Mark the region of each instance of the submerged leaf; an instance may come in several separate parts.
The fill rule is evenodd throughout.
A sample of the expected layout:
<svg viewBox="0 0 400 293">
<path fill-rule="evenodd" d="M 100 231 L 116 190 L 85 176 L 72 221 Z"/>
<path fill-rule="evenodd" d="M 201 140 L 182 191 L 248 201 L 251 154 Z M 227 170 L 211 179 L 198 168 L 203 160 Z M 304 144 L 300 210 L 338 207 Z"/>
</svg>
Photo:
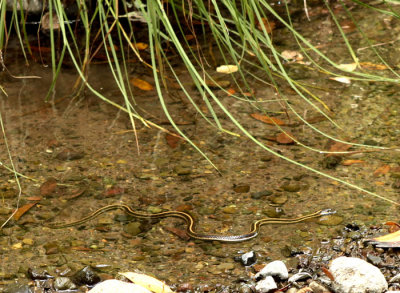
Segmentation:
<svg viewBox="0 0 400 293">
<path fill-rule="evenodd" d="M 281 144 L 293 144 L 294 142 L 294 140 L 290 137 L 294 137 L 293 136 L 291 133 L 287 132 L 287 134 L 285 133 L 281 133 L 276 136 L 276 141 Z"/>
<path fill-rule="evenodd" d="M 130 78 L 130 83 L 134 86 L 142 90 L 146 91 L 150 91 L 154 89 L 154 87 L 148 82 L 138 78 L 132 78 L 131 80 Z"/>
<path fill-rule="evenodd" d="M 375 170 L 373 174 L 374 177 L 379 177 L 379 176 L 387 174 L 390 170 L 390 166 L 388 165 L 384 165 L 380 167 Z"/>
<path fill-rule="evenodd" d="M 51 195 L 55 190 L 57 186 L 57 182 L 56 179 L 51 177 L 52 178 L 48 178 L 40 187 L 40 195 L 44 197 Z"/>
<path fill-rule="evenodd" d="M 341 165 L 348 166 L 355 164 L 363 164 L 366 162 L 362 160 L 358 160 L 350 159 L 349 160 L 345 160 L 341 163 L 343 164 Z"/>
<path fill-rule="evenodd" d="M 277 125 L 281 126 L 285 125 L 285 122 L 279 119 L 280 118 L 270 117 L 263 115 L 255 113 L 249 115 L 252 115 L 250 116 L 258 120 L 271 125 Z"/>
<path fill-rule="evenodd" d="M 257 28 L 262 31 L 264 26 L 264 28 L 269 35 L 276 27 L 276 23 L 274 21 L 270 21 L 266 18 L 261 18 L 262 21 L 257 23 Z"/>
<path fill-rule="evenodd" d="M 36 205 L 37 202 L 33 202 L 35 203 L 29 203 L 24 205 L 19 208 L 18 209 L 13 216 L 16 221 L 18 221 L 22 216 L 23 215 L 35 205 Z"/>
<path fill-rule="evenodd" d="M 181 140 L 182 139 L 176 136 L 171 135 L 167 133 L 165 136 L 167 143 L 172 149 L 176 148 L 179 144 Z"/>
<path fill-rule="evenodd" d="M 351 144 L 339 142 L 334 142 L 336 143 L 332 144 L 329 150 L 331 152 L 345 152 L 349 150 L 353 145 Z M 326 156 L 337 156 L 341 154 L 339 154 L 329 154 Z"/>
</svg>

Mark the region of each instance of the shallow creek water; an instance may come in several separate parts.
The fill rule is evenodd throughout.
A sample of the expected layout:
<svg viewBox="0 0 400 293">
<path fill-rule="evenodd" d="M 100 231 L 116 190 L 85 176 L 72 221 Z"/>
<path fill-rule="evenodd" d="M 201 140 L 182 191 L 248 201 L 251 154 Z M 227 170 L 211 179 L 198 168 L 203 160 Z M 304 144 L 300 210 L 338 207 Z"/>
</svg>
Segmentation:
<svg viewBox="0 0 400 293">
<path fill-rule="evenodd" d="M 72 69 L 63 70 L 50 103 L 43 102 L 51 81 L 51 68 L 33 62 L 27 67 L 19 55 L 10 50 L 8 58 L 14 54 L 16 61 L 7 68 L 16 76 L 39 76 L 39 79 L 15 79 L 3 72 L 0 81 L 8 96 L 2 94 L 0 107 L 10 150 L 16 170 L 34 180 L 20 178 L 22 190 L 19 206 L 32 202 L 38 203 L 17 221 L 13 220 L 0 231 L 0 285 L 24 279 L 28 268 L 43 268 L 52 273 L 69 269 L 76 271 L 86 265 L 103 266 L 102 273 L 109 276 L 121 271 L 138 271 L 154 275 L 170 284 L 190 283 L 196 285 L 230 284 L 247 274 L 245 268 L 233 260 L 236 255 L 253 250 L 259 254 L 259 263 L 280 259 L 295 267 L 297 259 L 287 254 L 293 249 L 311 254 L 318 249 L 320 242 L 335 236 L 344 224 L 355 221 L 369 225 L 398 220 L 398 209 L 384 201 L 361 193 L 284 161 L 262 150 L 244 136 L 238 137 L 219 132 L 208 124 L 183 102 L 179 91 L 166 98 L 168 108 L 185 133 L 205 152 L 221 171 L 219 175 L 203 157 L 187 143 L 178 141 L 176 147 L 168 144 L 165 132 L 136 122 L 139 151 L 127 114 L 101 101 L 88 91 L 73 99 L 68 96 L 77 77 Z M 313 125 L 319 129 L 356 143 L 377 144 L 390 147 L 400 142 L 400 109 L 399 86 L 355 81 L 348 85 L 338 83 L 316 73 L 307 74 L 295 65 L 288 65 L 288 71 L 303 83 L 319 85 L 315 91 L 335 113 L 335 120 L 343 129 L 337 130 L 326 120 Z M 269 140 L 280 132 L 276 128 L 253 119 L 249 114 L 256 112 L 248 103 L 233 99 L 220 90 L 219 98 L 251 133 L 286 156 L 399 202 L 400 152 L 388 151 L 358 153 L 344 158 L 365 161 L 348 166 L 340 164 L 334 169 L 324 169 L 325 155 L 305 150 L 302 146 L 278 144 Z M 196 230 L 206 233 L 237 234 L 248 232 L 251 221 L 269 216 L 279 215 L 282 208 L 285 217 L 294 217 L 324 208 L 336 209 L 338 222 L 325 226 L 323 221 L 311 221 L 290 225 L 264 225 L 258 238 L 242 243 L 227 243 L 195 241 L 184 237 L 185 226 L 182 221 L 170 218 L 155 222 L 135 220 L 118 211 L 110 212 L 80 226 L 57 230 L 44 227 L 42 223 L 75 221 L 103 206 L 121 202 L 141 211 L 183 210 L 191 213 L 196 219 Z M 295 24 L 306 37 L 318 38 L 322 48 L 339 63 L 351 63 L 342 46 L 334 46 L 339 40 L 330 16 L 322 14 L 309 23 Z M 387 42 L 400 32 L 399 21 L 380 15 L 374 17 L 360 14 L 358 21 L 376 42 Z M 161 110 L 156 92 L 133 89 L 139 113 L 150 120 L 172 130 Z M 105 64 L 93 64 L 88 72 L 93 86 L 112 101 L 123 104 L 123 100 Z M 13 175 L 3 167 L 0 171 L 0 188 L 2 196 L 0 218 L 4 221 L 16 207 L 18 191 Z M 286 128 L 302 142 L 316 148 L 327 149 L 329 139 L 304 126 Z M 394 66 L 400 64 L 398 43 L 380 48 Z M 253 81 L 256 96 L 267 100 L 275 95 L 272 89 Z M 132 75 L 151 81 L 151 72 L 131 63 Z M 58 184 L 54 192 L 45 195 L 39 186 L 54 177 Z M 296 108 L 314 114 L 288 88 L 287 92 Z M 282 28 L 279 49 L 295 49 L 295 44 L 285 40 L 285 32 Z M 10 166 L 5 141 L 1 138 L 1 162 Z M 238 132 L 218 109 L 217 113 L 227 130 Z M 379 176 L 373 173 L 384 165 L 390 165 L 391 171 Z M 350 39 L 355 49 L 365 47 L 355 36 Z M 366 50 L 359 53 L 366 61 L 375 62 Z M 201 97 L 192 88 L 191 96 L 201 102 Z M 271 111 L 280 110 L 279 103 L 271 103 Z M 380 30 L 366 30 L 365 25 L 379 26 Z M 40 196 L 39 202 L 31 199 Z"/>
</svg>

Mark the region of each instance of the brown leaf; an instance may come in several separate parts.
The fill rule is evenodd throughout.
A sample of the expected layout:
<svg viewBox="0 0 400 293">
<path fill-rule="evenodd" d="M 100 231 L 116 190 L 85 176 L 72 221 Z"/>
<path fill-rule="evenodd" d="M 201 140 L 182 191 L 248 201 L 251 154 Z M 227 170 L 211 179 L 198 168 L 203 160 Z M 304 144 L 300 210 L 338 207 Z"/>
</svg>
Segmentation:
<svg viewBox="0 0 400 293">
<path fill-rule="evenodd" d="M 144 50 L 148 48 L 148 44 L 141 42 L 139 42 L 135 44 L 135 48 L 139 50 Z"/>
<path fill-rule="evenodd" d="M 227 89 L 228 96 L 231 96 L 235 94 L 236 93 L 235 89 L 231 88 Z"/>
<path fill-rule="evenodd" d="M 125 191 L 125 189 L 120 187 L 113 187 L 109 189 L 108 189 L 104 192 L 104 196 L 106 197 L 110 197 L 123 194 Z"/>
<path fill-rule="evenodd" d="M 257 23 L 257 27 L 259 30 L 263 30 L 263 26 L 268 34 L 269 34 L 275 29 L 276 25 L 277 24 L 273 21 L 269 20 L 266 18 L 261 18 L 262 21 Z"/>
<path fill-rule="evenodd" d="M 290 137 L 294 137 L 293 136 L 291 133 L 287 132 L 287 134 L 285 133 L 281 133 L 276 136 L 276 141 L 281 144 L 293 144 L 294 142 L 294 140 Z M 289 134 L 290 136 L 286 135 Z"/>
<path fill-rule="evenodd" d="M 359 63 L 362 68 L 374 70 L 385 70 L 389 69 L 389 67 L 383 64 L 376 64 L 369 62 L 361 62 Z"/>
<path fill-rule="evenodd" d="M 77 190 L 72 192 L 72 194 L 68 195 L 63 197 L 63 199 L 68 200 L 76 198 L 83 194 L 86 190 L 87 189 L 82 188 L 84 189 L 79 189 Z"/>
<path fill-rule="evenodd" d="M 57 186 L 57 182 L 56 179 L 51 177 L 52 178 L 48 178 L 40 187 L 40 195 L 44 197 L 51 195 L 55 190 Z"/>
<path fill-rule="evenodd" d="M 15 212 L 14 216 L 13 216 L 16 221 L 18 221 L 21 217 L 23 215 L 30 209 L 35 205 L 36 205 L 37 202 L 32 203 L 26 204 L 22 206 Z"/>
<path fill-rule="evenodd" d="M 190 239 L 191 238 L 187 235 L 186 230 L 184 230 L 173 227 L 172 227 L 167 226 L 163 228 L 168 231 L 182 239 L 186 241 Z"/>
<path fill-rule="evenodd" d="M 146 91 L 150 91 L 154 89 L 154 87 L 148 82 L 138 78 L 132 78 L 130 81 L 131 84 L 136 87 L 142 90 Z"/>
<path fill-rule="evenodd" d="M 339 142 L 334 142 L 336 143 L 332 144 L 329 150 L 329 151 L 334 152 L 344 152 L 349 150 L 352 146 L 352 144 L 343 143 Z M 335 154 L 331 153 L 333 154 L 327 154 L 327 157 L 332 156 L 338 156 L 342 154 Z"/>
<path fill-rule="evenodd" d="M 354 160 L 350 159 L 348 160 L 344 160 L 341 164 L 345 166 L 349 166 L 355 164 L 363 164 L 366 162 L 362 160 Z"/>
<path fill-rule="evenodd" d="M 277 125 L 281 126 L 285 125 L 285 122 L 284 122 L 278 118 L 272 117 L 270 117 L 263 115 L 255 113 L 251 114 L 250 114 L 253 118 L 263 122 L 267 124 L 273 125 Z"/>
<path fill-rule="evenodd" d="M 395 222 L 389 221 L 384 224 L 389 226 L 389 232 L 392 233 L 400 230 L 400 224 L 399 224 Z"/>
<path fill-rule="evenodd" d="M 352 147 L 352 144 L 343 143 L 339 142 L 335 142 L 332 146 L 331 144 L 330 151 L 333 152 L 342 152 L 346 151 Z"/>
<path fill-rule="evenodd" d="M 388 165 L 384 165 L 380 167 L 375 170 L 373 174 L 374 177 L 379 177 L 379 176 L 387 174 L 390 170 L 390 166 Z"/>
<path fill-rule="evenodd" d="M 167 133 L 166 134 L 165 136 L 167 144 L 173 149 L 177 147 L 179 144 L 181 140 L 180 138 Z"/>
<path fill-rule="evenodd" d="M 39 201 L 43 198 L 40 196 L 30 196 L 32 197 L 28 197 L 25 199 L 32 201 Z"/>
<path fill-rule="evenodd" d="M 328 278 L 332 281 L 334 281 L 334 277 L 333 275 L 326 267 L 322 266 L 321 268 L 322 270 Z"/>
</svg>

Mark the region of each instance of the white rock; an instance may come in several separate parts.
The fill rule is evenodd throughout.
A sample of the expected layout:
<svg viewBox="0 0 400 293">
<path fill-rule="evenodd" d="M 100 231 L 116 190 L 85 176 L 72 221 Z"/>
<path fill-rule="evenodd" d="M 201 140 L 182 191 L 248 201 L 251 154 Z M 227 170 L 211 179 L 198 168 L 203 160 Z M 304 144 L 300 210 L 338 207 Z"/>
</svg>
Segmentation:
<svg viewBox="0 0 400 293">
<path fill-rule="evenodd" d="M 334 278 L 332 285 L 334 292 L 339 293 L 363 293 L 367 292 L 372 293 L 380 293 L 388 289 L 388 285 L 383 275 L 378 268 L 359 258 L 345 257 L 339 257 L 332 261 L 329 270 L 332 274 Z"/>
<path fill-rule="evenodd" d="M 257 293 L 266 293 L 272 290 L 277 289 L 277 285 L 274 280 L 273 277 L 269 276 L 266 277 L 266 278 L 258 282 L 257 283 L 255 288 Z"/>
<path fill-rule="evenodd" d="M 99 283 L 92 289 L 87 293 L 114 293 L 116 292 L 121 293 L 152 293 L 152 292 L 146 289 L 141 286 L 134 284 L 112 279 L 113 280 L 107 280 L 103 282 Z"/>
<path fill-rule="evenodd" d="M 273 261 L 265 266 L 261 271 L 256 274 L 255 279 L 258 280 L 263 278 L 267 276 L 279 277 L 282 281 L 288 279 L 288 271 L 286 265 L 281 261 Z"/>
</svg>

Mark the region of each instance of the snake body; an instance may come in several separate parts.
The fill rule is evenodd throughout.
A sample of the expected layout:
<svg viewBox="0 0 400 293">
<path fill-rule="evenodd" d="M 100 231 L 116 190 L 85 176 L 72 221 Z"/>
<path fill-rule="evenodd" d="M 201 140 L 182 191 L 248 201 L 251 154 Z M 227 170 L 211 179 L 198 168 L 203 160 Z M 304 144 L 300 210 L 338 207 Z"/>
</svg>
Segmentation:
<svg viewBox="0 0 400 293">
<path fill-rule="evenodd" d="M 82 224 L 92 219 L 105 212 L 118 209 L 122 210 L 129 215 L 137 218 L 148 219 L 155 219 L 171 217 L 178 218 L 184 220 L 187 225 L 186 232 L 191 238 L 196 239 L 210 241 L 233 242 L 240 242 L 248 240 L 258 236 L 259 230 L 262 225 L 271 224 L 290 224 L 302 222 L 306 220 L 323 216 L 335 213 L 335 211 L 328 209 L 322 210 L 306 215 L 295 218 L 265 218 L 255 221 L 251 225 L 250 232 L 238 235 L 226 235 L 204 234 L 199 233 L 194 230 L 195 224 L 193 217 L 188 213 L 180 211 L 167 211 L 151 214 L 143 213 L 132 210 L 132 208 L 127 205 L 121 204 L 114 204 L 102 207 L 89 215 L 79 220 L 69 223 L 64 223 L 60 224 L 54 223 L 48 225 L 48 228 L 57 229 L 75 226 Z"/>
</svg>

